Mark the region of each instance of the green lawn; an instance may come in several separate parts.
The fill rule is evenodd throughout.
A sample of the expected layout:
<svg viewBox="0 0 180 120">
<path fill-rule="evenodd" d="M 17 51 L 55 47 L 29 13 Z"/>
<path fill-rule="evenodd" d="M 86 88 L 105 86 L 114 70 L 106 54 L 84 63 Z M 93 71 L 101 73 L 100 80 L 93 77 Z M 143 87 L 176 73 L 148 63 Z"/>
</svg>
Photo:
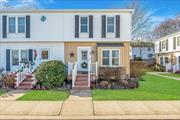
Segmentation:
<svg viewBox="0 0 180 120">
<path fill-rule="evenodd" d="M 180 81 L 170 79 L 162 77 L 147 74 L 143 76 L 143 80 L 145 81 L 140 81 L 140 87 L 136 89 L 132 90 L 105 90 L 97 89 L 93 90 L 92 95 L 93 93 L 93 100 L 180 100 Z"/>
<path fill-rule="evenodd" d="M 23 96 L 21 97 L 17 100 L 24 101 L 61 101 L 67 99 L 69 95 L 69 92 L 67 91 L 49 90 L 33 90 L 28 92 Z"/>
<path fill-rule="evenodd" d="M 4 92 L 1 88 L 0 90 L 0 94 L 1 96 Z"/>
<path fill-rule="evenodd" d="M 170 73 L 172 74 L 162 74 L 160 75 L 171 77 L 180 78 L 180 74 L 175 73 L 177 74 L 173 73 Z"/>
</svg>

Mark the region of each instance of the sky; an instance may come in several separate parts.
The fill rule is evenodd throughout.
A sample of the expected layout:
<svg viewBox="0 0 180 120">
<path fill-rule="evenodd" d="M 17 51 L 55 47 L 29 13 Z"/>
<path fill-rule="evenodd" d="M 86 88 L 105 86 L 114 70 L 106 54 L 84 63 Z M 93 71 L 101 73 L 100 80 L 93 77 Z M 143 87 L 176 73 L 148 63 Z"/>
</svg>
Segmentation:
<svg viewBox="0 0 180 120">
<path fill-rule="evenodd" d="M 5 3 L 14 7 L 15 8 L 20 8 L 24 6 L 26 6 L 30 4 L 36 6 L 41 9 L 105 9 L 118 8 L 122 8 L 126 5 L 128 4 L 129 0 L 0 0 L 0 7 L 2 7 L 6 4 L 3 3 Z M 172 18 L 176 16 L 178 14 L 180 14 L 180 0 L 139 0 L 141 4 L 147 7 L 147 9 L 151 14 L 152 21 L 158 23 L 168 18 Z"/>
</svg>

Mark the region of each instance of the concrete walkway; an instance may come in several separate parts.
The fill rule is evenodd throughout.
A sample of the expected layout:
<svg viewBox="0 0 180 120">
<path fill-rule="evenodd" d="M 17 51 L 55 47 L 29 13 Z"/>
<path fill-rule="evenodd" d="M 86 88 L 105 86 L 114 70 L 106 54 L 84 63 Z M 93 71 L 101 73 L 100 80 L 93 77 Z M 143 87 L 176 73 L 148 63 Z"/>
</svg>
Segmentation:
<svg viewBox="0 0 180 120">
<path fill-rule="evenodd" d="M 130 119 L 134 118 L 145 119 L 169 119 L 180 119 L 180 101 L 94 101 L 92 102 L 84 100 L 68 100 L 64 102 L 62 101 L 0 101 L 0 119 L 14 119 L 13 115 L 17 119 L 31 119 L 35 118 L 40 119 L 76 119 L 74 118 L 81 119 L 115 119 L 126 119 L 130 118 Z"/>
<path fill-rule="evenodd" d="M 0 101 L 13 101 L 24 95 L 27 91 L 25 90 L 13 90 L 11 91 L 6 93 L 0 96 Z"/>
<path fill-rule="evenodd" d="M 170 73 L 162 72 L 147 72 L 147 74 L 155 75 L 160 76 L 166 78 L 168 78 L 176 80 L 180 80 L 180 78 L 171 77 L 163 75 L 161 74 L 168 74 Z"/>
</svg>

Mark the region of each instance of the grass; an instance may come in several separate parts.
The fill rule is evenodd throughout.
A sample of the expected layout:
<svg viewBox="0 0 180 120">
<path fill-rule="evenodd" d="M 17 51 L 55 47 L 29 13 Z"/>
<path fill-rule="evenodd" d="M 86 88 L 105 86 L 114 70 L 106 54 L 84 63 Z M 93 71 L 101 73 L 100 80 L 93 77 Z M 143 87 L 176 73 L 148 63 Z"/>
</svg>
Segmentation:
<svg viewBox="0 0 180 120">
<path fill-rule="evenodd" d="M 158 76 L 156 76 L 147 74 L 143 76 L 143 80 L 140 81 L 140 87 L 136 89 L 132 90 L 107 90 L 97 89 L 93 90 L 92 95 L 93 93 L 93 100 L 180 100 L 180 81 L 175 80 Z"/>
<path fill-rule="evenodd" d="M 162 74 L 160 75 L 171 77 L 180 78 L 180 74 L 175 73 L 171 73 L 169 74 Z"/>
<path fill-rule="evenodd" d="M 1 88 L 0 90 L 0 97 L 3 93 L 4 95 L 4 92 Z"/>
<path fill-rule="evenodd" d="M 33 90 L 28 92 L 23 96 L 18 99 L 18 100 L 23 101 L 62 101 L 67 99 L 69 95 L 69 92 L 67 91 L 49 90 Z"/>
</svg>

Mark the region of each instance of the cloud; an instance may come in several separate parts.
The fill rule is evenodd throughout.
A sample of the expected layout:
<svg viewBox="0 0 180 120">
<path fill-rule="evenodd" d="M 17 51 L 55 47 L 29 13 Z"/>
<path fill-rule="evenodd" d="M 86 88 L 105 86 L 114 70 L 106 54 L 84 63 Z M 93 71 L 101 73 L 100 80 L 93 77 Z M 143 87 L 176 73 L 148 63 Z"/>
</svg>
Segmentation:
<svg viewBox="0 0 180 120">
<path fill-rule="evenodd" d="M 0 9 L 37 9 L 41 7 L 38 1 L 36 0 L 0 0 Z"/>
</svg>

